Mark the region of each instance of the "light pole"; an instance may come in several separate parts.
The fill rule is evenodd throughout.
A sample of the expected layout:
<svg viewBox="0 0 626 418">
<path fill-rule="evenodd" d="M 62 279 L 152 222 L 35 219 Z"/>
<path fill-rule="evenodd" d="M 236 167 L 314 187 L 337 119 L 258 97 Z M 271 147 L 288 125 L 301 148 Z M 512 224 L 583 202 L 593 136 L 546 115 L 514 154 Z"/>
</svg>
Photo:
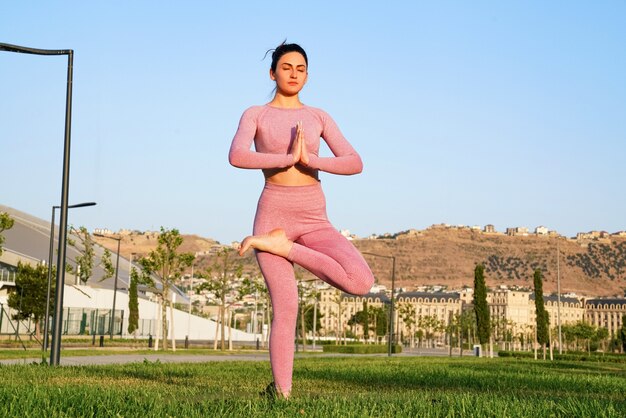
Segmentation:
<svg viewBox="0 0 626 418">
<path fill-rule="evenodd" d="M 559 350 L 559 354 L 562 354 L 562 338 L 561 317 L 560 313 L 561 301 L 560 275 L 560 266 L 559 262 L 560 258 L 559 239 L 557 236 L 557 312 L 558 332 Z"/>
<path fill-rule="evenodd" d="M 134 279 L 134 277 L 133 272 L 134 274 L 133 260 L 134 256 L 138 254 L 134 252 L 130 252 L 129 263 L 129 280 L 128 284 L 129 286 L 128 290 L 129 300 L 129 312 L 130 310 L 130 288 Z M 132 332 L 136 339 L 136 337 L 137 329 L 136 329 Z M 130 328 L 130 311 L 129 313 L 129 330 Z M 137 324 L 137 328 L 138 328 L 138 322 Z M 136 291 L 135 293 L 136 296 Z M 135 289 L 136 290 L 136 286 Z"/>
<path fill-rule="evenodd" d="M 110 339 L 113 339 L 113 333 L 115 313 L 116 299 L 117 286 L 118 278 L 119 262 L 120 252 L 120 247 L 121 237 L 117 237 L 96 233 L 93 234 L 96 236 L 116 240 L 117 242 L 117 252 L 115 273 L 114 286 L 113 300 L 112 311 L 110 319 L 110 329 L 109 331 L 110 335 Z"/>
<path fill-rule="evenodd" d="M 47 289 L 46 306 L 44 328 L 44 338 L 43 347 L 42 351 L 47 351 L 48 345 L 48 333 L 49 311 L 51 287 L 52 265 L 52 260 L 54 236 L 54 232 L 55 210 L 61 206 L 52 206 L 52 213 L 50 235 L 49 253 L 48 262 L 48 278 Z M 92 206 L 96 206 L 96 202 L 85 202 L 77 204 L 68 206 L 68 209 Z"/>
<path fill-rule="evenodd" d="M 388 356 L 392 356 L 392 347 L 394 343 L 394 315 L 395 293 L 395 280 L 396 260 L 395 256 L 384 255 L 368 252 L 361 252 L 362 254 L 380 257 L 383 258 L 387 258 L 392 260 L 392 283 L 391 300 L 390 307 L 389 330 L 388 352 Z"/>
<path fill-rule="evenodd" d="M 66 50 L 50 50 L 38 49 L 2 43 L 0 43 L 0 51 L 31 54 L 38 55 L 68 55 L 66 93 L 65 131 L 64 138 L 63 169 L 62 175 L 61 196 L 61 205 L 60 230 L 58 250 L 55 304 L 55 310 L 50 365 L 59 365 L 60 356 L 63 295 L 65 276 L 65 263 L 69 185 L 71 137 L 71 121 L 73 70 L 73 57 L 74 51 L 70 49 Z"/>
<path fill-rule="evenodd" d="M 193 286 L 194 272 L 194 265 L 192 262 L 191 271 L 190 283 L 189 294 L 189 299 L 188 320 L 188 324 L 187 335 L 188 341 L 190 338 L 191 323 L 192 303 Z"/>
</svg>

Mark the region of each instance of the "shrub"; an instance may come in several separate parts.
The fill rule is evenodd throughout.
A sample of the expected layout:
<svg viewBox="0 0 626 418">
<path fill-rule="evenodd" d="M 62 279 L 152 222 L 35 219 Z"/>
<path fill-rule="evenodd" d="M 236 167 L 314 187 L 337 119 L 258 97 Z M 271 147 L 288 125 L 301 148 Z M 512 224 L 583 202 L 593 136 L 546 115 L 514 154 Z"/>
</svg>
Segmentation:
<svg viewBox="0 0 626 418">
<path fill-rule="evenodd" d="M 555 360 L 574 361 L 586 361 L 605 362 L 626 363 L 626 356 L 622 354 L 600 353 L 574 352 L 561 354 L 555 353 L 553 355 Z M 498 357 L 511 357 L 523 359 L 534 358 L 534 353 L 527 351 L 498 351 Z"/>
</svg>

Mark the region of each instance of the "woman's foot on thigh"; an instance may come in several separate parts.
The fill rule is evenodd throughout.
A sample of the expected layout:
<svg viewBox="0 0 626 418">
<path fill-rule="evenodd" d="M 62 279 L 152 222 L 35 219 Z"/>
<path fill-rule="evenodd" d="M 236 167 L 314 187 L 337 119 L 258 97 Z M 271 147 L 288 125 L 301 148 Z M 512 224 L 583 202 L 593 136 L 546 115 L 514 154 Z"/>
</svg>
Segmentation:
<svg viewBox="0 0 626 418">
<path fill-rule="evenodd" d="M 241 244 L 239 250 L 239 254 L 243 255 L 248 249 L 253 248 L 259 251 L 268 252 L 272 254 L 287 258 L 293 245 L 293 242 L 287 238 L 285 231 L 282 229 L 274 229 L 267 234 L 261 235 L 254 235 L 246 237 Z"/>
</svg>

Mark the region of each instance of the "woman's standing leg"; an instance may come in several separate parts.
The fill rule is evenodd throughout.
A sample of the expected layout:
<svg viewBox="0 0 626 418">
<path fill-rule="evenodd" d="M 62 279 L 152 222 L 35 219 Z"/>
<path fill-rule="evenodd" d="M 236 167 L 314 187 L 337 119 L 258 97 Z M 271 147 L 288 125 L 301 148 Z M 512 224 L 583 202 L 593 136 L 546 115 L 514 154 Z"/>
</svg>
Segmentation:
<svg viewBox="0 0 626 418">
<path fill-rule="evenodd" d="M 298 294 L 296 280 L 292 263 L 282 257 L 265 252 L 256 252 L 256 256 L 270 294 L 273 312 L 273 316 L 270 337 L 270 359 L 274 381 L 278 391 L 286 397 L 291 392 L 294 355 L 295 345 L 294 346 L 296 324 L 298 308 Z"/>
</svg>

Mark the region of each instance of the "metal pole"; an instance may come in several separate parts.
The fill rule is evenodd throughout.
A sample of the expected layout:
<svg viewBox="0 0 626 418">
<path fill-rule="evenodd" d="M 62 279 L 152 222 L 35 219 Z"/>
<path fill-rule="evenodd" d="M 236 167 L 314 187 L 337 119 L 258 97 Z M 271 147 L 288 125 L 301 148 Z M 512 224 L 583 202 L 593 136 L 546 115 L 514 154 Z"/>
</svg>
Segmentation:
<svg viewBox="0 0 626 418">
<path fill-rule="evenodd" d="M 391 357 L 392 355 L 392 346 L 394 343 L 395 338 L 394 337 L 394 316 L 395 294 L 395 280 L 396 260 L 395 256 L 391 256 L 392 260 L 392 287 L 391 298 L 390 321 L 390 337 L 388 351 L 388 356 Z"/>
<path fill-rule="evenodd" d="M 317 292 L 315 295 L 314 305 L 313 322 L 313 342 L 312 347 L 314 351 L 316 348 L 316 334 L 317 330 L 316 326 L 317 320 L 317 306 L 318 302 L 317 297 Z"/>
<path fill-rule="evenodd" d="M 189 298 L 188 320 L 188 329 L 187 336 L 190 337 L 191 321 L 192 301 L 193 282 L 194 272 L 194 264 L 192 264 L 191 271 L 190 285 Z M 236 321 L 236 316 L 235 319 Z"/>
<path fill-rule="evenodd" d="M 58 259 L 57 264 L 56 296 L 55 301 L 55 314 L 53 326 L 53 333 L 50 363 L 52 365 L 59 365 L 62 329 L 63 298 L 65 278 L 65 265 L 67 221 L 69 186 L 70 160 L 72 92 L 73 64 L 73 50 L 68 50 L 68 60 L 66 106 L 65 133 L 62 183 L 60 227 Z"/>
<path fill-rule="evenodd" d="M 560 310 L 561 304 L 560 273 L 560 257 L 559 242 L 557 237 L 557 314 L 558 332 L 559 350 L 559 354 L 562 354 L 562 342 L 561 323 L 561 319 Z"/>
<path fill-rule="evenodd" d="M 254 316 L 252 322 L 252 327 L 253 327 L 252 331 L 256 340 L 257 328 L 258 324 L 257 319 L 258 298 L 258 290 L 255 289 L 255 301 Z"/>
<path fill-rule="evenodd" d="M 50 306 L 51 281 L 52 273 L 53 244 L 54 238 L 54 231 L 55 211 L 61 206 L 52 206 L 52 213 L 50 233 L 50 239 L 48 263 L 48 280 L 47 287 L 46 308 L 43 335 L 44 333 L 43 351 L 47 351 L 48 347 L 49 321 L 50 314 L 49 310 Z M 90 206 L 95 206 L 96 202 L 86 202 L 68 206 L 68 209 Z"/>
<path fill-rule="evenodd" d="M 129 299 L 130 301 L 130 288 L 133 278 L 133 272 L 134 270 L 132 262 L 133 262 L 133 258 L 136 253 L 132 252 L 131 252 L 129 260 L 129 282 L 128 280 L 129 287 L 128 291 Z M 133 330 L 133 335 L 136 339 L 137 330 L 136 328 L 134 332 Z M 128 322 L 130 326 L 130 307 L 129 309 L 129 315 Z M 137 324 L 137 328 L 138 326 L 140 324 Z"/>
<path fill-rule="evenodd" d="M 57 277 L 56 302 L 52 343 L 51 360 L 50 364 L 55 365 L 59 365 L 63 294 L 63 287 L 65 276 L 65 257 L 67 225 L 67 217 L 69 186 L 70 150 L 71 124 L 72 88 L 73 64 L 73 50 L 50 50 L 38 49 L 2 43 L 0 43 L 0 50 L 3 51 L 41 55 L 68 55 L 65 127 L 63 171 L 61 201 L 61 213 L 60 232 Z"/>
<path fill-rule="evenodd" d="M 115 275 L 114 286 L 113 301 L 112 312 L 110 320 L 110 339 L 113 339 L 113 333 L 115 313 L 116 299 L 117 286 L 118 278 L 119 264 L 120 250 L 120 246 L 121 238 L 112 238 L 117 239 L 118 243 L 117 250 L 116 264 Z"/>
<path fill-rule="evenodd" d="M 48 342 L 50 311 L 49 313 L 50 303 L 51 284 L 52 270 L 52 258 L 53 250 L 54 232 L 54 228 L 55 214 L 56 206 L 52 206 L 52 213 L 50 233 L 49 253 L 48 262 L 48 279 L 47 286 L 46 307 L 44 321 L 44 332 L 43 351 L 46 352 L 48 348 Z"/>
</svg>

